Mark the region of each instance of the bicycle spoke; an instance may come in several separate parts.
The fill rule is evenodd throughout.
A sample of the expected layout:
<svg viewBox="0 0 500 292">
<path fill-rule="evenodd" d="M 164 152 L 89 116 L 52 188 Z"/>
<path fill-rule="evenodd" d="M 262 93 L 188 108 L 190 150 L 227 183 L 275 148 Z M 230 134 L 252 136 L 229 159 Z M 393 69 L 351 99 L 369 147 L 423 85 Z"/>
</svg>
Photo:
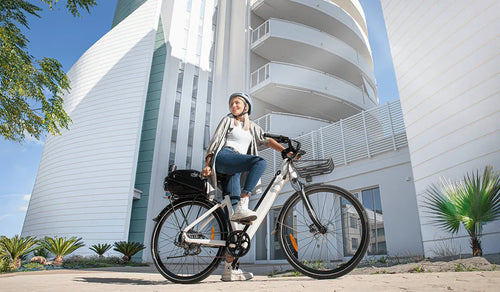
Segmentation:
<svg viewBox="0 0 500 292">
<path fill-rule="evenodd" d="M 353 195 L 339 188 L 327 186 L 316 186 L 306 191 L 312 209 L 321 225 L 326 226 L 326 232 L 322 233 L 316 227 L 308 213 L 300 195 L 296 195 L 294 199 L 288 201 L 283 208 L 285 214 L 280 222 L 280 243 L 291 263 L 298 271 L 315 278 L 334 278 L 345 274 L 354 268 L 364 255 L 368 246 L 368 240 L 366 234 L 366 226 L 367 219 L 360 220 L 367 217 L 362 206 Z M 357 228 L 350 228 L 350 218 L 357 218 Z M 358 246 L 351 246 L 353 237 L 359 239 Z M 348 210 L 343 205 L 344 198 L 348 203 Z M 296 238 L 291 238 L 289 234 L 293 234 Z M 294 222 L 288 224 L 284 222 Z M 356 256 L 351 256 L 352 252 Z"/>
<path fill-rule="evenodd" d="M 168 211 L 163 216 L 158 222 L 155 231 L 153 246 L 156 253 L 154 257 L 155 263 L 158 268 L 166 278 L 175 282 L 184 283 L 196 282 L 208 276 L 211 271 L 216 268 L 218 264 L 224 256 L 223 251 L 225 247 L 215 247 L 205 246 L 198 244 L 185 242 L 181 236 L 183 230 L 210 209 L 211 205 L 196 200 L 179 202 Z M 215 239 L 220 240 L 224 238 L 226 233 L 222 223 L 223 217 L 218 213 L 212 213 L 212 215 L 205 220 L 195 225 L 185 233 L 187 237 L 194 239 L 210 239 L 213 233 Z"/>
</svg>

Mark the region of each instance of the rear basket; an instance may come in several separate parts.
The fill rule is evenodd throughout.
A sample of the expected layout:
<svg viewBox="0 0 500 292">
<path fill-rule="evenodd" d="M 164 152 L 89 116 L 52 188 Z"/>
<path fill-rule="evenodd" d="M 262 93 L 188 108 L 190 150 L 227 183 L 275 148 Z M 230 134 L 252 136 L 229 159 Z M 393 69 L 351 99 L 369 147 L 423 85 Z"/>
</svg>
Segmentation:
<svg viewBox="0 0 500 292">
<path fill-rule="evenodd" d="M 199 171 L 188 169 L 184 170 L 177 170 L 173 171 L 165 178 L 164 183 L 164 190 L 169 193 L 175 196 L 180 197 L 193 197 L 201 194 L 206 195 L 206 181 L 201 178 L 201 174 Z"/>
<path fill-rule="evenodd" d="M 334 169 L 334 165 L 333 161 L 330 157 L 329 159 L 315 160 L 299 160 L 294 163 L 296 169 L 300 176 L 307 179 L 313 176 L 317 176 L 319 175 L 331 173 Z"/>
</svg>

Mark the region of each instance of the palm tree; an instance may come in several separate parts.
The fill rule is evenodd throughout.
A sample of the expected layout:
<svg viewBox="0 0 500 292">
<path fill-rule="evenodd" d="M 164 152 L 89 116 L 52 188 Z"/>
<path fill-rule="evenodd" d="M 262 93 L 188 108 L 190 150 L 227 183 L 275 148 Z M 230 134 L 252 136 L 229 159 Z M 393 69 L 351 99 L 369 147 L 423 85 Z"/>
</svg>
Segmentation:
<svg viewBox="0 0 500 292">
<path fill-rule="evenodd" d="M 480 239 L 482 232 L 483 225 L 500 218 L 500 172 L 493 172 L 492 166 L 486 166 L 481 177 L 478 171 L 466 175 L 463 182 L 458 182 L 454 183 L 450 181 L 442 180 L 440 185 L 431 185 L 427 191 L 427 198 L 426 207 L 435 218 L 434 223 L 443 229 L 452 233 L 458 233 L 461 222 L 469 235 L 473 256 L 482 256 L 481 242 Z"/>
<path fill-rule="evenodd" d="M 35 249 L 34 245 L 35 246 L 38 242 L 36 238 L 28 236 L 29 237 L 21 237 L 17 234 L 15 237 L 9 238 L 5 236 L 1 236 L 0 241 L 0 249 L 3 256 L 10 260 L 10 267 L 15 270 L 21 266 L 21 258 L 28 253 Z"/>
<path fill-rule="evenodd" d="M 64 237 L 58 237 L 56 236 L 52 238 L 50 237 L 45 237 L 43 244 L 44 248 L 51 252 L 51 253 L 55 255 L 55 258 L 52 264 L 56 266 L 61 265 L 63 261 L 63 257 L 73 252 L 84 245 L 81 238 L 72 237 L 68 239 Z"/>
<path fill-rule="evenodd" d="M 112 246 L 112 245 L 107 243 L 105 244 L 98 244 L 92 245 L 89 249 L 93 251 L 99 255 L 99 258 L 102 258 L 105 252 L 109 250 Z"/>
<path fill-rule="evenodd" d="M 121 242 L 116 242 L 115 241 L 113 250 L 117 251 L 123 254 L 122 258 L 125 263 L 129 262 L 131 260 L 132 256 L 144 249 L 146 247 L 141 243 L 137 242 L 133 242 L 119 241 Z"/>
</svg>

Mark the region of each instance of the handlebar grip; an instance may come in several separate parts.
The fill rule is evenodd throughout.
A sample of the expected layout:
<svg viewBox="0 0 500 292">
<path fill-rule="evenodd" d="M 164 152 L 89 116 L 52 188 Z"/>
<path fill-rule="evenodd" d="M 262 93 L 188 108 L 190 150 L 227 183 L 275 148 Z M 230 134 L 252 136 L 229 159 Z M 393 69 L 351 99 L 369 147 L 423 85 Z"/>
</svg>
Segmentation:
<svg viewBox="0 0 500 292">
<path fill-rule="evenodd" d="M 264 133 L 264 137 L 272 138 L 276 140 L 277 142 L 282 143 L 289 143 L 290 139 L 289 138 L 285 136 L 272 134 L 268 133 Z"/>
<path fill-rule="evenodd" d="M 264 135 L 264 137 L 272 138 L 274 139 L 278 139 L 282 137 L 281 135 L 278 135 L 267 133 L 262 134 Z"/>
</svg>

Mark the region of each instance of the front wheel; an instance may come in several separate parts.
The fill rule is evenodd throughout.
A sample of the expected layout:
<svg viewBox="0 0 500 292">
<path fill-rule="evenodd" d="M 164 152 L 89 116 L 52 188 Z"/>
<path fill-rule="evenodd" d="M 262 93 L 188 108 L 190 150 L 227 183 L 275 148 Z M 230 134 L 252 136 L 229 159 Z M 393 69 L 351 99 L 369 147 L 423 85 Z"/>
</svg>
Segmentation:
<svg viewBox="0 0 500 292">
<path fill-rule="evenodd" d="M 213 207 L 213 203 L 209 201 L 201 199 L 185 199 L 174 201 L 172 204 L 167 206 L 157 218 L 157 223 L 154 229 L 151 244 L 152 257 L 156 267 L 163 276 L 172 282 L 184 284 L 199 282 L 209 276 L 214 269 L 218 266 L 225 253 L 225 246 L 217 247 L 204 246 L 199 244 L 188 243 L 183 240 L 181 231 L 193 222 L 199 217 Z M 227 227 L 223 212 L 218 208 L 212 215 L 193 227 L 188 233 L 191 238 L 219 240 L 225 240 L 227 236 Z"/>
<path fill-rule="evenodd" d="M 342 276 L 354 269 L 364 256 L 369 244 L 369 225 L 366 213 L 361 203 L 349 192 L 339 187 L 327 185 L 319 185 L 306 188 L 305 192 L 319 221 L 327 230 L 320 230 L 315 226 L 308 213 L 300 193 L 296 193 L 290 197 L 284 205 L 278 219 L 279 240 L 281 248 L 291 265 L 305 275 L 319 279 L 329 279 Z"/>
</svg>

